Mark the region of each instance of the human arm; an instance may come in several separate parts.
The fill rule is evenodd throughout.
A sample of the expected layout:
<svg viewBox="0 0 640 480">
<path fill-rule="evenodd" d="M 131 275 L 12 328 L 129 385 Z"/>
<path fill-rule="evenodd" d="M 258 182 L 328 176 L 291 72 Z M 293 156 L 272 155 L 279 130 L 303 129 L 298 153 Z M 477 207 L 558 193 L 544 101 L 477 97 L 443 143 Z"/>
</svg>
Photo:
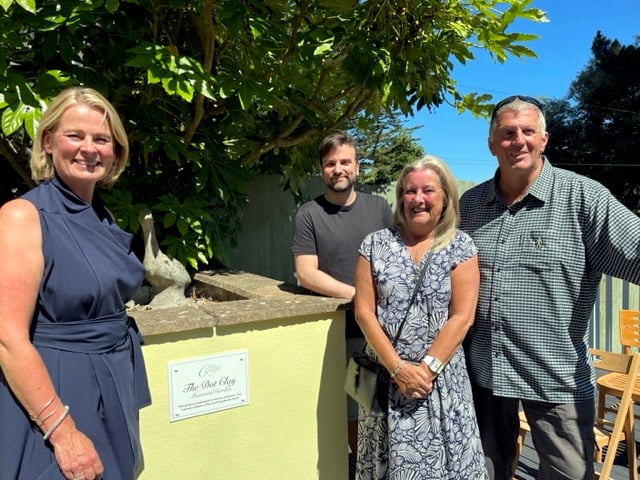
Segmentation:
<svg viewBox="0 0 640 480">
<path fill-rule="evenodd" d="M 378 357 L 381 364 L 391 373 L 396 372 L 394 379 L 403 395 L 410 397 L 423 396 L 431 391 L 432 385 L 428 374 L 422 366 L 409 363 L 404 364 L 397 370 L 402 361 L 388 337 L 381 327 L 376 315 L 376 291 L 369 261 L 362 256 L 357 259 L 355 278 L 356 292 L 354 299 L 354 308 L 356 319 L 367 341 Z"/>
<path fill-rule="evenodd" d="M 604 274 L 622 279 L 635 284 L 640 284 L 640 217 L 621 203 L 605 188 L 598 185 L 599 190 L 592 194 L 593 200 L 590 204 L 589 217 L 589 222 L 585 223 L 581 237 L 587 253 L 589 266 L 593 269 Z M 591 188 L 596 190 L 596 186 Z"/>
<path fill-rule="evenodd" d="M 355 293 L 355 287 L 340 281 L 318 269 L 318 259 L 317 255 L 294 255 L 294 264 L 298 281 L 301 286 L 319 294 L 339 298 L 352 299 Z"/>
<path fill-rule="evenodd" d="M 43 433 L 48 432 L 64 411 L 63 400 L 58 398 L 50 377 L 42 359 L 30 340 L 29 331 L 44 270 L 44 261 L 42 253 L 42 238 L 39 215 L 32 203 L 19 199 L 8 203 L 0 209 L 0 366 L 12 392 Z M 101 478 L 103 467 L 91 440 L 76 429 L 72 416 L 68 414 L 51 434 L 49 441 L 53 448 L 59 467 L 67 479 L 84 476 L 88 480 Z"/>
</svg>

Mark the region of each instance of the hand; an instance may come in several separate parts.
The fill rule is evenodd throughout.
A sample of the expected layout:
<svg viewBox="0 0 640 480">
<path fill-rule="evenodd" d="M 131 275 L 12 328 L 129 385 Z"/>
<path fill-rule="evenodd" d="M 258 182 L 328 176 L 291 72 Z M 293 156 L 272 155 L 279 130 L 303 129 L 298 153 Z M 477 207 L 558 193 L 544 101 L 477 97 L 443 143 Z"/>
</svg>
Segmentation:
<svg viewBox="0 0 640 480">
<path fill-rule="evenodd" d="M 72 423 L 69 425 L 61 425 L 54 433 L 51 437 L 50 441 L 54 448 L 55 457 L 59 467 L 66 479 L 71 480 L 101 480 L 103 473 L 103 466 L 92 441 Z"/>
<path fill-rule="evenodd" d="M 431 393 L 433 387 L 431 378 L 428 372 L 420 364 L 406 363 L 395 376 L 395 380 L 401 393 L 406 397 L 410 399 L 417 399 L 422 398 Z"/>
</svg>

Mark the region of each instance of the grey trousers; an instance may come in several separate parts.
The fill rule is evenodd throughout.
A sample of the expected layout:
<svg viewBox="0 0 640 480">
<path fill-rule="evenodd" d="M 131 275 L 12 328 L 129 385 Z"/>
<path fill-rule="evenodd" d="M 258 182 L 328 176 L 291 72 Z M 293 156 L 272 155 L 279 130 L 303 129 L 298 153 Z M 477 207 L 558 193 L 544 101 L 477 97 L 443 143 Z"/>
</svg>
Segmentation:
<svg viewBox="0 0 640 480">
<path fill-rule="evenodd" d="M 494 396 L 491 390 L 473 385 L 475 406 L 481 435 L 487 469 L 492 480 L 511 480 L 515 473 L 519 427 L 518 409 L 521 404 L 530 425 L 532 439 L 539 458 L 538 480 L 590 480 L 594 478 L 593 460 L 594 444 L 593 424 L 595 413 L 594 400 L 573 404 L 558 404 Z"/>
</svg>

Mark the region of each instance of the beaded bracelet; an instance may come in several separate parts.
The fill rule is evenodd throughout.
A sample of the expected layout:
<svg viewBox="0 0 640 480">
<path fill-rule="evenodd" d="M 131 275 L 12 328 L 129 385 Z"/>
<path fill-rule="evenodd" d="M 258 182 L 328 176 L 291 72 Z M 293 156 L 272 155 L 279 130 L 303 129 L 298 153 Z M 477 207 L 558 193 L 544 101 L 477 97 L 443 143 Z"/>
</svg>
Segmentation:
<svg viewBox="0 0 640 480">
<path fill-rule="evenodd" d="M 48 431 L 44 434 L 43 439 L 44 440 L 46 441 L 55 430 L 63 421 L 67 416 L 69 412 L 70 407 L 68 405 L 64 405 L 64 410 L 60 416 L 55 421 L 50 427 Z"/>
<path fill-rule="evenodd" d="M 401 360 L 396 368 L 395 368 L 392 373 L 391 371 L 390 378 L 394 379 L 401 369 L 407 362 L 403 360 Z"/>
</svg>

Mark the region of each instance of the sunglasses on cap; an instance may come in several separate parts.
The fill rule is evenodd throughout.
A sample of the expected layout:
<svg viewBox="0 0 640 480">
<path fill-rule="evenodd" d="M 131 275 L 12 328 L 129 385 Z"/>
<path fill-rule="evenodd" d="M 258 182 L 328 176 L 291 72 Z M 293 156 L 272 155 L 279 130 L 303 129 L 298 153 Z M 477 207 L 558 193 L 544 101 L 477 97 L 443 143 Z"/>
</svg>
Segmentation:
<svg viewBox="0 0 640 480">
<path fill-rule="evenodd" d="M 498 110 L 504 106 L 516 100 L 519 100 L 523 102 L 528 103 L 538 108 L 542 112 L 544 113 L 543 106 L 541 102 L 533 97 L 522 95 L 513 95 L 505 98 L 499 102 L 495 105 L 492 112 L 491 119 L 493 120 Z"/>
</svg>

